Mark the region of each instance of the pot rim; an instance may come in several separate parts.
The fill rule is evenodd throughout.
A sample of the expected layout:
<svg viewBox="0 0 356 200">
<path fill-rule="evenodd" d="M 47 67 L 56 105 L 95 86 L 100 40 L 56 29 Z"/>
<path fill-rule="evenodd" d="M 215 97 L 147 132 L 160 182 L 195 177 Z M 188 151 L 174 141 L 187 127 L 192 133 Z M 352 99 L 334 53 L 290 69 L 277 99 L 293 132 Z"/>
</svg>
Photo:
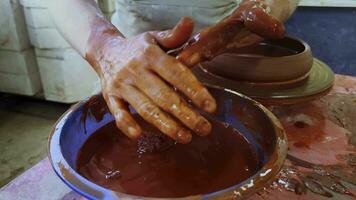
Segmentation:
<svg viewBox="0 0 356 200">
<path fill-rule="evenodd" d="M 286 35 L 283 39 L 279 39 L 279 40 L 290 39 L 299 43 L 304 47 L 304 50 L 295 54 L 283 56 L 274 57 L 270 56 L 260 56 L 248 54 L 239 54 L 237 57 L 240 59 L 248 59 L 246 60 L 253 59 L 257 59 L 265 61 L 273 60 L 290 59 L 294 59 L 296 58 L 310 53 L 313 58 L 311 48 L 308 43 L 307 43 L 303 40 L 296 37 Z M 271 40 L 274 41 L 278 41 L 276 40 Z"/>
<path fill-rule="evenodd" d="M 258 171 L 248 179 L 235 185 L 225 189 L 211 193 L 178 198 L 169 198 L 174 200 L 183 199 L 217 199 L 221 198 L 226 199 L 232 198 L 237 199 L 241 199 L 254 194 L 257 190 L 261 189 L 272 180 L 280 171 L 284 163 L 287 154 L 288 144 L 285 132 L 280 122 L 274 114 L 261 104 L 254 100 L 242 94 L 222 87 L 206 84 L 207 87 L 222 90 L 237 96 L 246 100 L 255 106 L 268 117 L 276 135 L 275 148 L 268 162 Z M 52 129 L 52 130 L 48 139 L 48 156 L 53 169 L 59 178 L 69 187 L 81 195 L 89 199 L 140 199 L 161 200 L 167 198 L 162 198 L 140 197 L 110 190 L 96 184 L 88 180 L 75 171 L 69 164 L 63 156 L 60 147 L 60 139 L 61 133 L 69 117 L 79 108 L 90 99 L 88 97 L 82 101 L 74 105 L 60 117 Z M 252 191 L 247 189 L 250 188 L 256 188 Z"/>
</svg>

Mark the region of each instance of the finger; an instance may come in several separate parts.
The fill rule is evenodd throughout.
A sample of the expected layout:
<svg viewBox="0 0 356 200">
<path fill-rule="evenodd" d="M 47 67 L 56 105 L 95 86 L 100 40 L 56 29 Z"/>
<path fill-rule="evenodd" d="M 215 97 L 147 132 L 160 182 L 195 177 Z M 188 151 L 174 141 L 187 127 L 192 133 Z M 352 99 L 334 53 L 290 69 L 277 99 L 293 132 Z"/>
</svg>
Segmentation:
<svg viewBox="0 0 356 200">
<path fill-rule="evenodd" d="M 224 52 L 226 48 L 233 40 L 237 36 L 243 36 L 250 33 L 247 29 L 243 27 L 243 23 L 237 20 L 231 21 L 224 20 L 215 25 L 206 28 L 192 38 L 188 43 L 189 45 L 185 46 L 178 55 L 177 52 L 169 52 L 173 55 L 176 55 L 178 60 L 190 67 L 195 65 L 200 62 L 213 59 L 216 56 Z"/>
<path fill-rule="evenodd" d="M 126 135 L 130 138 L 133 139 L 137 139 L 140 135 L 141 137 L 141 132 L 142 132 L 140 127 L 137 123 L 132 117 L 127 107 L 122 100 L 114 96 L 104 95 L 104 97 L 106 101 L 110 111 L 114 117 L 115 118 L 116 126 Z"/>
<path fill-rule="evenodd" d="M 154 66 L 152 66 L 153 70 L 161 76 L 165 80 L 178 89 L 190 99 L 191 99 L 194 104 L 205 111 L 211 113 L 216 110 L 216 104 L 215 100 L 208 91 L 198 80 L 188 68 L 173 57 L 167 56 L 160 62 L 155 62 L 158 63 Z"/>
<path fill-rule="evenodd" d="M 135 108 L 138 113 L 148 122 L 153 125 L 157 128 L 163 133 L 167 135 L 178 142 L 185 144 L 191 141 L 192 136 L 189 130 L 187 130 L 163 112 L 147 97 L 143 94 L 135 87 L 128 85 L 124 85 L 126 86 L 122 86 L 122 97 Z"/>
<path fill-rule="evenodd" d="M 161 47 L 165 48 L 166 49 L 172 49 L 177 48 L 184 44 L 190 37 L 193 32 L 194 26 L 193 20 L 189 17 L 182 17 L 181 19 L 174 28 L 173 30 L 170 30 L 158 32 L 151 32 L 154 36 Z"/>
<path fill-rule="evenodd" d="M 206 119 L 189 108 L 185 101 L 181 99 L 181 97 L 170 88 L 166 83 L 161 80 L 162 79 L 151 72 L 147 71 L 146 70 L 144 78 L 140 79 L 135 82 L 136 86 L 142 91 L 158 106 L 165 111 L 170 113 L 178 119 L 185 125 L 199 135 L 204 136 L 208 135 L 211 131 L 211 124 Z M 153 84 L 156 87 L 152 87 Z"/>
<path fill-rule="evenodd" d="M 233 20 L 239 18 L 244 22 L 245 27 L 249 29 L 252 32 L 264 38 L 273 39 L 279 39 L 284 37 L 285 31 L 284 25 L 273 16 L 270 13 L 271 8 L 267 5 L 265 1 L 258 0 L 256 1 L 246 1 L 242 2 L 239 6 L 233 13 L 233 14 L 228 17 L 228 20 Z"/>
</svg>

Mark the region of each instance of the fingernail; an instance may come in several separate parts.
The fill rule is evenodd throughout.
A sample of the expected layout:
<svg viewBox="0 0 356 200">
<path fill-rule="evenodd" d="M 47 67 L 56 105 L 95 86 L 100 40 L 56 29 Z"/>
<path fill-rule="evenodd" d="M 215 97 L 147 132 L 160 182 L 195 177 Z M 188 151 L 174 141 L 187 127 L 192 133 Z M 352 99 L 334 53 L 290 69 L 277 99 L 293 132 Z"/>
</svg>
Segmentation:
<svg viewBox="0 0 356 200">
<path fill-rule="evenodd" d="M 135 128 L 131 126 L 129 128 L 128 126 L 128 131 L 130 135 L 130 137 L 134 138 L 138 138 L 141 134 L 140 128 L 139 130 L 137 127 Z"/>
<path fill-rule="evenodd" d="M 192 137 L 191 133 L 188 131 L 184 130 L 180 130 L 177 134 L 177 142 L 183 144 L 187 144 L 191 141 Z"/>
<path fill-rule="evenodd" d="M 205 136 L 209 135 L 212 129 L 212 127 L 209 121 L 208 122 L 205 118 L 201 117 L 195 127 L 194 130 L 199 136 Z"/>
<path fill-rule="evenodd" d="M 205 100 L 203 103 L 203 107 L 204 111 L 211 113 L 215 112 L 216 108 L 216 102 L 211 100 Z"/>
</svg>

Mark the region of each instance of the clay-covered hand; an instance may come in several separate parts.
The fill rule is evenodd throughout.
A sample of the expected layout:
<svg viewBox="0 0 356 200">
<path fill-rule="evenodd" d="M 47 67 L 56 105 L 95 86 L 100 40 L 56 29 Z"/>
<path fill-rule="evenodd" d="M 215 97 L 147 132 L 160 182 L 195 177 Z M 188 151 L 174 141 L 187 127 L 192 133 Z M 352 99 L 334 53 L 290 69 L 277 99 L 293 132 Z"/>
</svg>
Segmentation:
<svg viewBox="0 0 356 200">
<path fill-rule="evenodd" d="M 264 38 L 275 39 L 282 38 L 285 33 L 284 25 L 280 21 L 270 14 L 271 8 L 267 5 L 265 0 L 245 0 L 240 3 L 238 8 L 230 15 L 216 24 L 205 28 L 198 33 L 181 48 L 170 52 L 172 55 L 176 55 L 180 61 L 190 66 L 194 65 L 200 62 L 212 59 L 230 48 L 240 48 L 260 42 Z"/>
<path fill-rule="evenodd" d="M 174 58 L 166 54 L 165 50 L 176 48 L 186 42 L 190 37 L 193 30 L 193 21 L 189 18 L 183 18 L 172 31 L 158 32 L 148 32 L 129 39 L 121 38 L 119 33 L 115 28 L 99 30 L 92 34 L 87 56 L 87 60 L 91 63 L 101 78 L 102 92 L 111 113 L 114 115 L 118 128 L 130 138 L 137 138 L 142 135 L 142 131 L 140 127 L 130 114 L 127 103 L 131 105 L 145 120 L 152 124 L 165 134 L 180 143 L 189 143 L 192 137 L 191 132 L 192 131 L 201 136 L 209 134 L 211 130 L 211 125 L 207 120 L 192 109 L 177 93 L 174 87 L 191 100 L 196 106 L 207 112 L 214 112 L 216 108 L 216 103 L 214 99 L 192 73 L 190 69 Z"/>
</svg>

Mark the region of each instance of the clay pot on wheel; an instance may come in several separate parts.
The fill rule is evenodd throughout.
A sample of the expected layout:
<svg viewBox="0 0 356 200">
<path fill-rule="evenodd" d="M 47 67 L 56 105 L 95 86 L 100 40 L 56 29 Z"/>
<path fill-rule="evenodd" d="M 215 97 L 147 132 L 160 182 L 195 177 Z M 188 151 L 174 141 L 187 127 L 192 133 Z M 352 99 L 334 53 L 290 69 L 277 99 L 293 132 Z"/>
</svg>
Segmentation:
<svg viewBox="0 0 356 200">
<path fill-rule="evenodd" d="M 283 82 L 300 79 L 302 77 L 306 77 L 313 64 L 313 58 L 311 50 L 308 44 L 301 40 L 291 37 L 285 37 L 284 39 L 278 40 L 266 40 L 256 45 L 235 50 L 233 49 L 228 52 L 216 57 L 216 58 L 209 62 L 201 63 L 202 68 L 215 75 L 234 80 L 252 82 L 263 82 L 267 83 L 276 82 Z"/>
</svg>

